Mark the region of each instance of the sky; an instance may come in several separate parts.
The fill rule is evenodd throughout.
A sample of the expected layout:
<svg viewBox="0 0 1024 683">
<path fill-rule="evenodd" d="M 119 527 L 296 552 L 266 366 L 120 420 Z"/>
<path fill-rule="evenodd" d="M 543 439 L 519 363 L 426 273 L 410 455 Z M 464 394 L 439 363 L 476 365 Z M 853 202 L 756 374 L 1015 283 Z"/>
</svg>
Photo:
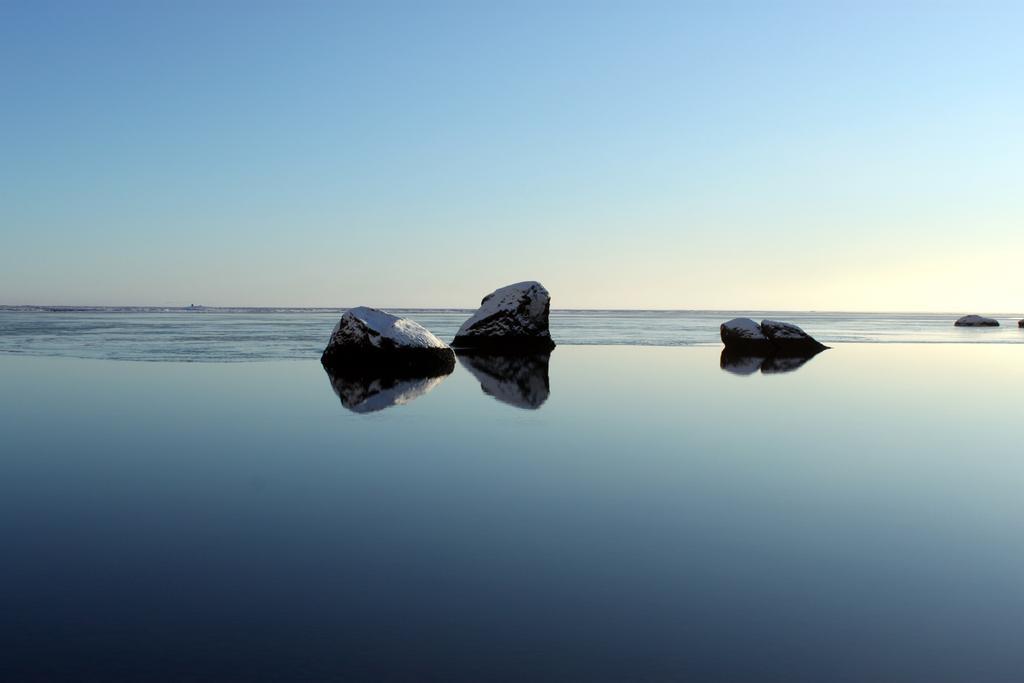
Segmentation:
<svg viewBox="0 0 1024 683">
<path fill-rule="evenodd" d="M 474 307 L 485 293 L 510 282 L 535 279 L 547 285 L 556 308 L 1017 312 L 1024 308 L 1024 4 L 974 2 L 678 2 L 355 3 L 331 2 L 0 2 L 0 304 Z"/>
</svg>

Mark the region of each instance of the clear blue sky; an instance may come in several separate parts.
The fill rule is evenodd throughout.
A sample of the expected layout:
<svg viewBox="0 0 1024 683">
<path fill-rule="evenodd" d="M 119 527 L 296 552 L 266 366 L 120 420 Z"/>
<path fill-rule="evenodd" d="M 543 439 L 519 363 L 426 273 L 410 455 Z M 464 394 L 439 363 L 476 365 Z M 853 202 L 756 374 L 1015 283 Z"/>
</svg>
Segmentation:
<svg viewBox="0 0 1024 683">
<path fill-rule="evenodd" d="M 0 303 L 278 305 L 473 306 L 486 291 L 515 280 L 539 279 L 551 289 L 556 307 L 1011 311 L 1024 308 L 1024 4 L 974 2 L 648 3 L 438 3 L 22 2 L 0 2 Z"/>
</svg>

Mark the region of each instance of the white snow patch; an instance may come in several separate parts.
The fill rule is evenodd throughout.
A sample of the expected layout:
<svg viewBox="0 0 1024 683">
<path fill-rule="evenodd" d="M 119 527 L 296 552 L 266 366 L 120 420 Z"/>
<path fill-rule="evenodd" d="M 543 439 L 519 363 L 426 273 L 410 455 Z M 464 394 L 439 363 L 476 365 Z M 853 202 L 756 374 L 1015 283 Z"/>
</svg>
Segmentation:
<svg viewBox="0 0 1024 683">
<path fill-rule="evenodd" d="M 377 309 L 366 307 L 355 307 L 344 313 L 332 332 L 332 338 L 346 326 L 352 325 L 354 332 L 357 326 L 353 325 L 354 320 L 360 321 L 370 329 L 378 333 L 380 337 L 371 335 L 369 340 L 376 346 L 380 346 L 380 338 L 390 339 L 400 346 L 415 348 L 448 348 L 446 344 L 421 325 L 411 320 L 398 317 Z"/>
<path fill-rule="evenodd" d="M 483 299 L 480 308 L 468 319 L 463 323 L 456 336 L 469 332 L 473 326 L 483 320 L 504 310 L 516 311 L 525 296 L 530 303 L 524 314 L 528 320 L 535 320 L 541 318 L 550 299 L 549 293 L 538 281 L 526 281 L 506 286 L 498 289 Z"/>
<path fill-rule="evenodd" d="M 736 336 L 753 340 L 765 340 L 766 338 L 758 324 L 749 318 L 735 318 L 722 324 L 723 328 Z"/>
</svg>

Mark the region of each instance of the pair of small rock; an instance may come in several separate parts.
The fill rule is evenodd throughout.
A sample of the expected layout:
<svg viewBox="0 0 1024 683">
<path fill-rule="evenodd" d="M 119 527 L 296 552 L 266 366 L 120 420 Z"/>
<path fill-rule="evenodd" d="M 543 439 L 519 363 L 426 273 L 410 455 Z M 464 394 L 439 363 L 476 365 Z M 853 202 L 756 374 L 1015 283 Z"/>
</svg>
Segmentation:
<svg viewBox="0 0 1024 683">
<path fill-rule="evenodd" d="M 764 320 L 759 324 L 748 318 L 736 318 L 720 325 L 721 339 L 728 350 L 763 356 L 807 355 L 816 353 L 828 348 L 803 331 L 799 326 L 788 323 L 770 320 Z"/>
<path fill-rule="evenodd" d="M 355 373 L 396 377 L 430 376 L 448 374 L 454 370 L 455 356 L 453 349 L 416 322 L 394 316 L 373 308 L 359 307 L 347 310 L 334 329 L 321 358 L 324 367 Z M 484 297 L 479 309 L 460 327 L 452 346 L 480 352 L 510 354 L 549 351 L 555 347 L 549 329 L 550 294 L 539 282 L 528 281 L 503 287 Z"/>
</svg>

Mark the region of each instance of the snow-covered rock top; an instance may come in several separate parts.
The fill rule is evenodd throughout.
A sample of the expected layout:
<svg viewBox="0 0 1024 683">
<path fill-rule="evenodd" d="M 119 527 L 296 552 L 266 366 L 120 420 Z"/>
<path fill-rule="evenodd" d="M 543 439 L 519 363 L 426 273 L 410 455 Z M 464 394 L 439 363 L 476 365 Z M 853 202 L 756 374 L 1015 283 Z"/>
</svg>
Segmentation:
<svg viewBox="0 0 1024 683">
<path fill-rule="evenodd" d="M 471 334 L 500 334 L 506 332 L 507 325 L 497 325 L 490 319 L 505 313 L 514 313 L 525 329 L 536 328 L 538 332 L 542 326 L 546 330 L 546 314 L 550 304 L 550 294 L 540 283 L 533 281 L 526 281 L 499 288 L 482 299 L 480 308 L 468 319 L 463 324 L 457 332 L 457 336 Z"/>
<path fill-rule="evenodd" d="M 743 339 L 763 341 L 767 340 L 760 326 L 754 321 L 748 318 L 736 318 L 722 324 L 721 329 L 724 335 L 730 335 L 738 339 Z"/>
<path fill-rule="evenodd" d="M 956 321 L 955 326 L 962 327 L 995 327 L 999 326 L 999 322 L 997 320 L 977 315 L 967 315 L 960 318 Z"/>
<path fill-rule="evenodd" d="M 525 351 L 548 350 L 554 347 L 549 330 L 550 295 L 539 282 L 526 281 L 499 288 L 482 299 L 480 308 L 462 324 L 455 337 L 454 346 L 479 347 L 499 347 L 504 345 Z"/>
<path fill-rule="evenodd" d="M 367 378 L 382 377 L 390 379 L 428 377 L 451 373 L 455 365 L 455 355 L 451 348 L 418 323 L 391 315 L 379 310 L 366 307 L 356 307 L 345 312 L 334 329 L 320 360 L 329 371 Z"/>
<path fill-rule="evenodd" d="M 362 345 L 367 343 L 374 347 L 383 348 L 429 348 L 444 349 L 448 346 L 428 330 L 412 320 L 397 317 L 377 309 L 366 307 L 355 307 L 344 313 L 332 332 L 330 344 L 356 343 Z"/>
</svg>

